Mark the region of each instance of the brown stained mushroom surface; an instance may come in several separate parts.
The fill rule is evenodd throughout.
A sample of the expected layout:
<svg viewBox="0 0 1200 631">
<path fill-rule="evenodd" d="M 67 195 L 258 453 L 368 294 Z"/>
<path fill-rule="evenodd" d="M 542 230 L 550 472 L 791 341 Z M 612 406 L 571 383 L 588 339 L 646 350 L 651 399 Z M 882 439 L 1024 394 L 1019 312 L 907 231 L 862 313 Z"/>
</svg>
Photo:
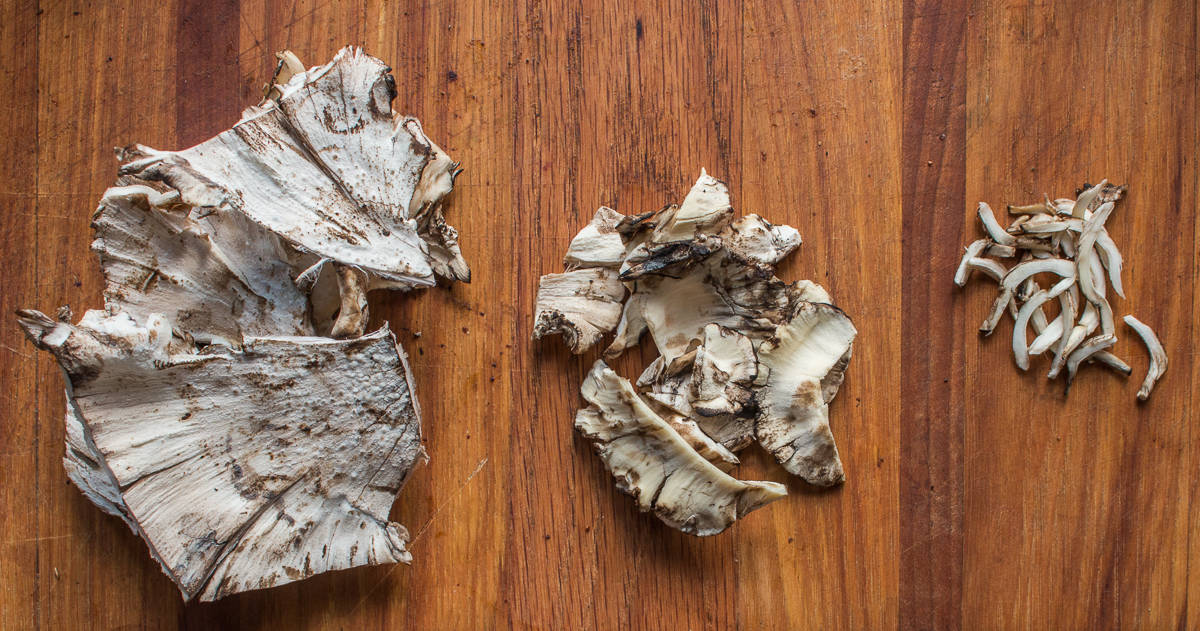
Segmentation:
<svg viewBox="0 0 1200 631">
<path fill-rule="evenodd" d="M 1125 297 L 1121 278 L 1123 258 L 1104 226 L 1127 190 L 1103 180 L 1097 186 L 1084 185 L 1075 199 L 1062 199 L 1024 206 L 1008 206 L 1008 212 L 1015 218 L 1007 228 L 1002 227 L 986 203 L 979 203 L 978 214 L 985 237 L 968 245 L 953 281 L 963 287 L 973 271 L 980 271 L 999 284 L 1000 292 L 979 331 L 986 335 L 992 333 L 1007 311 L 1015 321 L 1012 346 L 1016 363 L 1021 370 L 1028 370 L 1031 357 L 1053 350 L 1048 377 L 1054 379 L 1066 368 L 1066 392 L 1082 364 L 1098 362 L 1128 377 L 1131 368 L 1107 350 L 1117 341 L 1113 311 L 1106 292 L 1110 283 L 1118 297 Z M 1125 320 L 1146 342 L 1152 357 L 1149 373 L 1137 398 L 1145 400 L 1165 368 L 1166 354 L 1152 330 L 1129 315 Z M 1057 318 L 1049 322 L 1043 310 L 1044 305 L 1057 298 L 1061 310 Z M 1049 290 L 1041 290 L 1034 277 L 1051 274 L 1056 280 Z M 1010 257 L 1019 254 L 1018 262 L 1011 267 L 987 256 Z M 1028 343 L 1027 328 L 1032 325 L 1037 336 Z"/>
<path fill-rule="evenodd" d="M 65 308 L 57 321 L 35 311 L 20 311 L 20 323 L 31 342 L 54 355 L 66 375 L 66 470 L 70 480 L 99 508 L 126 521 L 187 599 L 214 600 L 231 594 L 288 583 L 330 570 L 410 560 L 405 527 L 388 520 L 389 507 L 422 457 L 420 411 L 405 354 L 386 327 L 366 335 L 368 290 L 433 286 L 435 277 L 468 282 L 471 275 L 442 210 L 458 166 L 425 136 L 418 122 L 390 109 L 397 87 L 387 65 L 355 48 L 345 48 L 328 64 L 307 69 L 286 51 L 264 101 L 248 110 L 233 128 L 195 147 L 172 153 L 136 146 L 121 151 L 120 177 L 93 214 L 94 243 L 105 278 L 105 310 L 88 311 L 76 326 Z M 612 285 L 624 292 L 611 269 Z"/>
<path fill-rule="evenodd" d="M 805 279 L 788 284 L 775 276 L 775 265 L 802 244 L 798 231 L 788 226 L 775 226 L 756 214 L 735 218 L 726 185 L 703 172 L 682 203 L 628 217 L 604 207 L 572 241 L 566 257 L 567 273 L 542 276 L 537 299 L 535 338 L 559 332 L 574 353 L 586 352 L 608 332 L 616 331 L 604 357 L 616 358 L 648 332 L 659 354 L 633 385 L 598 361 L 583 386 L 583 397 L 592 405 L 579 411 L 575 426 L 593 442 L 621 489 L 636 497 L 640 509 L 654 512 L 666 524 L 695 535 L 716 534 L 752 509 L 783 494 L 783 489 L 735 480 L 724 473 L 740 462 L 733 453 L 758 441 L 790 472 L 817 486 L 841 483 L 845 477 L 829 425 L 828 405 L 843 382 L 856 330 L 822 287 Z"/>
</svg>

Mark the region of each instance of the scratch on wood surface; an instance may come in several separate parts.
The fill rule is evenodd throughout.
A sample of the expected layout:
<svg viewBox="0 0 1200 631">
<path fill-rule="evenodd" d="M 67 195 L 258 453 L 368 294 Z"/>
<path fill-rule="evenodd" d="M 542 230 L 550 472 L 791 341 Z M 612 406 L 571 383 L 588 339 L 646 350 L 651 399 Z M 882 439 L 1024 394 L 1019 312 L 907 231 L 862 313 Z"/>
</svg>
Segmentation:
<svg viewBox="0 0 1200 631">
<path fill-rule="evenodd" d="M 431 523 L 444 508 L 460 496 L 465 488 L 480 472 L 488 462 L 488 458 L 484 457 L 450 497 L 437 507 L 429 518 L 409 541 L 409 548 L 417 541 L 428 528 Z M 388 570 L 371 588 L 367 590 L 351 612 L 353 613 L 359 610 L 362 606 L 379 587 L 385 584 L 394 571 L 401 564 L 393 564 Z"/>
<path fill-rule="evenodd" d="M 445 507 L 459 497 L 464 489 L 470 482 L 483 468 L 488 463 L 488 458 L 484 457 L 478 464 L 471 474 L 467 477 L 450 498 L 447 498 L 433 513 L 429 518 L 416 533 L 409 542 L 410 546 L 416 542 L 428 528 L 432 522 Z"/>
</svg>

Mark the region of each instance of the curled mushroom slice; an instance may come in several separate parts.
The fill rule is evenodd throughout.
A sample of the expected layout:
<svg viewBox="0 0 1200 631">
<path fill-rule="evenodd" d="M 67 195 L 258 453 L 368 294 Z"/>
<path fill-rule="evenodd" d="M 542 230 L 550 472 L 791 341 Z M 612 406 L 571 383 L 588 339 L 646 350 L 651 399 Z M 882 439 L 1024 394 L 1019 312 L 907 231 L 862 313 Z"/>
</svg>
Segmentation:
<svg viewBox="0 0 1200 631">
<path fill-rule="evenodd" d="M 601 361 L 597 361 L 583 384 L 582 393 L 590 405 L 578 412 L 575 422 L 576 429 L 594 443 L 596 450 L 616 480 L 618 489 L 634 497 L 640 510 L 653 512 L 663 522 L 686 533 L 701 536 L 717 534 L 751 511 L 786 495 L 786 489 L 778 483 L 740 480 L 731 477 L 703 458 L 642 400 L 629 382 L 616 374 Z"/>
<path fill-rule="evenodd" d="M 844 480 L 843 470 L 828 422 L 828 403 L 821 383 L 848 352 L 858 331 L 841 310 L 826 304 L 800 303 L 789 322 L 777 328 L 774 338 L 767 341 L 759 348 L 759 361 L 770 370 L 760 398 L 761 411 L 756 424 L 756 438 L 789 472 L 819 486 L 838 484 Z"/>
<path fill-rule="evenodd" d="M 1048 291 L 1044 290 L 1036 292 L 1021 307 L 1015 320 L 1012 346 L 1017 365 L 1023 371 L 1029 368 L 1029 352 L 1026 343 L 1027 326 L 1034 314 L 1039 313 L 1043 304 L 1047 301 L 1055 298 L 1060 294 L 1067 290 L 1070 285 L 1074 283 L 1074 278 L 1067 278 L 1062 280 Z"/>
<path fill-rule="evenodd" d="M 990 238 L 995 242 L 1002 245 L 1012 246 L 1016 243 L 1016 239 L 1002 228 L 998 223 L 992 210 L 986 203 L 980 202 L 977 209 L 977 214 L 985 230 Z"/>
<path fill-rule="evenodd" d="M 1132 369 L 1129 365 L 1119 358 L 1111 353 L 1106 351 L 1100 351 L 1091 357 L 1091 360 L 1106 366 L 1127 377 L 1132 373 Z"/>
<path fill-rule="evenodd" d="M 1125 298 L 1122 282 L 1122 273 L 1123 259 L 1115 243 L 1107 231 L 1101 228 L 1095 242 L 1095 247 L 1101 256 L 1101 260 L 1108 273 L 1109 280 L 1118 296 Z"/>
<path fill-rule="evenodd" d="M 1167 367 L 1167 356 L 1161 343 L 1151 328 L 1130 314 L 1123 317 L 1125 323 L 1133 329 L 1145 343 L 1150 355 L 1150 362 L 1147 375 L 1137 395 L 1139 400 L 1144 401 L 1148 399 L 1157 380 L 1163 376 Z"/>
<path fill-rule="evenodd" d="M 616 327 L 621 316 L 625 287 L 618 279 L 614 270 L 603 268 L 585 268 L 564 273 L 543 275 L 539 283 L 536 311 L 536 322 L 532 338 L 537 339 L 554 334 L 561 334 L 568 347 L 576 354 L 584 352 L 596 343 L 606 333 Z"/>
<path fill-rule="evenodd" d="M 600 207 L 589 224 L 577 234 L 571 242 L 564 259 L 564 264 L 568 269 L 592 267 L 605 267 L 614 268 L 619 267 L 625 255 L 625 246 L 621 237 L 616 228 L 624 216 L 609 207 Z"/>
<path fill-rule="evenodd" d="M 1065 392 L 1068 392 L 1075 378 L 1079 366 L 1083 361 L 1093 357 L 1098 353 L 1112 347 L 1116 341 L 1115 336 L 1108 334 L 1100 334 L 1083 343 L 1071 353 L 1066 363 L 1067 373 Z"/>
<path fill-rule="evenodd" d="M 1100 194 L 1108 181 L 1103 179 L 1100 183 L 1082 192 L 1075 201 L 1071 210 L 1071 216 L 1077 219 L 1085 219 L 1085 211 L 1090 210 L 1089 206 Z"/>
<path fill-rule="evenodd" d="M 124 151 L 121 173 L 163 183 L 178 191 L 183 202 L 203 212 L 240 213 L 299 248 L 370 273 L 396 287 L 432 286 L 435 272 L 452 280 L 469 280 L 469 273 L 458 249 L 456 232 L 442 221 L 440 201 L 451 188 L 456 165 L 425 136 L 417 120 L 396 115 L 390 107 L 397 90 L 388 66 L 354 48 L 345 48 L 328 64 L 295 74 L 281 87 L 279 97 L 249 109 L 233 128 L 197 146 L 177 152 L 159 151 L 138 145 Z"/>
<path fill-rule="evenodd" d="M 969 278 L 971 269 L 968 264 L 974 259 L 980 256 L 983 251 L 991 242 L 989 239 L 981 239 L 973 242 L 965 248 L 965 251 L 954 277 L 954 282 L 957 286 L 961 287 L 965 286 Z"/>
<path fill-rule="evenodd" d="M 77 326 L 54 321 L 35 311 L 22 311 L 19 322 L 32 342 L 55 355 L 68 380 L 68 394 L 93 460 L 116 484 L 103 492 L 119 490 L 122 512 L 187 599 L 212 600 L 234 593 L 280 585 L 333 569 L 410 560 L 405 529 L 388 520 L 389 507 L 421 455 L 419 412 L 404 355 L 387 329 L 348 342 L 309 337 L 246 338 L 242 350 L 210 345 L 202 352 L 171 349 L 171 322 L 153 313 L 143 326 L 127 315 L 89 311 Z"/>
</svg>

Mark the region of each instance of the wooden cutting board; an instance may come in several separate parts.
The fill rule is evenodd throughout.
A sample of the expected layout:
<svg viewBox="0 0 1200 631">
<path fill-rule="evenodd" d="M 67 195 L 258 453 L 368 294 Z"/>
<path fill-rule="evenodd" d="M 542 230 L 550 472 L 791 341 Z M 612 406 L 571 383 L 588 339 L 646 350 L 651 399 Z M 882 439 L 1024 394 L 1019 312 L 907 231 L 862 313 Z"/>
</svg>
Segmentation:
<svg viewBox="0 0 1200 631">
<path fill-rule="evenodd" d="M 0 537 L 0 628 L 165 628 L 364 629 L 1198 628 L 1200 594 L 1200 523 L 1192 518 L 1200 450 L 1192 418 L 1196 326 L 1199 34 L 1196 2 L 857 1 L 612 3 L 544 1 L 505 7 L 477 0 L 432 3 L 193 0 L 148 3 L 6 1 L 0 8 L 0 258 Z M 278 49 L 290 48 L 315 65 L 348 43 L 360 44 L 396 70 L 399 110 L 420 116 L 429 135 L 465 166 L 448 212 L 474 270 L 472 284 L 405 295 L 372 295 L 375 321 L 388 321 L 413 358 L 431 460 L 404 489 L 391 515 L 413 532 L 413 565 L 356 569 L 211 604 L 185 606 L 136 536 L 83 500 L 62 471 L 64 401 L 58 368 L 21 338 L 11 314 L 15 308 L 99 307 L 101 280 L 90 251 L 89 215 L 115 174 L 114 144 L 186 147 L 227 128 L 259 96 Z M 556 341 L 530 342 L 537 277 L 558 270 L 565 245 L 601 203 L 632 214 L 679 200 L 703 167 L 730 185 L 736 209 L 798 227 L 806 242 L 780 274 L 824 283 L 861 330 L 853 362 L 831 417 L 849 480 L 836 491 L 812 491 L 751 449 L 737 476 L 786 482 L 791 494 L 716 537 L 699 540 L 670 530 L 633 508 L 571 426 L 582 376 L 596 355 L 569 356 Z M 1008 323 L 986 340 L 975 334 L 992 298 L 986 282 L 956 291 L 950 280 L 963 244 L 977 237 L 973 205 L 1038 201 L 1105 176 L 1131 188 L 1108 227 L 1127 257 L 1127 295 L 1116 314 L 1134 313 L 1159 331 L 1171 355 L 1170 369 L 1148 404 L 1134 401 L 1147 356 L 1128 328 L 1115 350 L 1135 368 L 1131 379 L 1085 369 L 1067 400 L 1039 362 L 1023 375 L 1010 358 Z M 618 364 L 632 375 L 652 357 L 644 350 Z"/>
</svg>

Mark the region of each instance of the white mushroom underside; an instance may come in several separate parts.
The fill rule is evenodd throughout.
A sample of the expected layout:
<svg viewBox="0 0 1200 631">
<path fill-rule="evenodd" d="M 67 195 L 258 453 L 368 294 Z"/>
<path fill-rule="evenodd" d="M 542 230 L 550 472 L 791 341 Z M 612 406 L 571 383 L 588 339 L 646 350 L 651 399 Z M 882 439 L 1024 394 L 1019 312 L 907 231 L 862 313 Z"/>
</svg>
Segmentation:
<svg viewBox="0 0 1200 631">
<path fill-rule="evenodd" d="M 248 338 L 240 352 L 214 346 L 204 353 L 168 351 L 170 324 L 154 315 L 145 328 L 126 316 L 89 311 L 78 326 L 54 322 L 32 311 L 21 321 L 32 341 L 55 354 L 69 379 L 69 426 L 80 431 L 69 443 L 68 470 L 84 492 L 106 510 L 121 515 L 141 535 L 187 599 L 212 600 L 233 593 L 286 583 L 326 571 L 376 563 L 409 561 L 404 528 L 386 520 L 392 500 L 421 454 L 419 416 L 405 357 L 386 328 L 354 341 L 296 337 Z"/>
</svg>

